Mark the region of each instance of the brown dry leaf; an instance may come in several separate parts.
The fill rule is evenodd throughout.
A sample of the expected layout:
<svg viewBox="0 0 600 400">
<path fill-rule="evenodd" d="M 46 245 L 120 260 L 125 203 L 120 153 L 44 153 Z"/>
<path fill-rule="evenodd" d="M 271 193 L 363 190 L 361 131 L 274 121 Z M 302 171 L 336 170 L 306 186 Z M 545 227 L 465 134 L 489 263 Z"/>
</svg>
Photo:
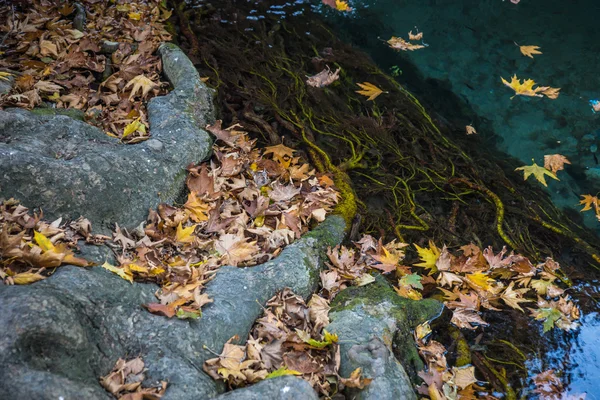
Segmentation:
<svg viewBox="0 0 600 400">
<path fill-rule="evenodd" d="M 171 305 L 166 305 L 158 303 L 150 303 L 148 304 L 144 304 L 143 307 L 147 309 L 150 312 L 154 314 L 165 316 L 165 317 L 170 318 L 174 317 L 176 313 L 175 307 Z"/>
<path fill-rule="evenodd" d="M 465 309 L 454 309 L 452 318 L 451 322 L 460 328 L 474 330 L 480 325 L 484 326 L 488 325 L 479 315 L 477 312 L 471 310 Z"/>
<path fill-rule="evenodd" d="M 369 378 L 364 378 L 360 375 L 362 375 L 362 369 L 357 367 L 351 374 L 349 378 L 341 378 L 340 383 L 347 387 L 355 388 L 359 389 L 363 389 L 371 383 L 373 379 Z"/>
<path fill-rule="evenodd" d="M 412 51 L 420 49 L 427 47 L 422 44 L 417 44 L 411 43 L 402 38 L 392 36 L 387 42 L 392 49 L 406 51 Z"/>
<path fill-rule="evenodd" d="M 461 390 L 462 390 L 477 382 L 477 380 L 475 377 L 475 366 L 466 366 L 459 368 L 453 367 L 452 370 L 454 377 L 453 379 L 456 386 Z"/>
<path fill-rule="evenodd" d="M 339 76 L 340 68 L 337 68 L 335 72 L 332 72 L 328 66 L 326 68 L 317 74 L 307 78 L 306 83 L 310 86 L 319 88 L 327 86 L 338 80 Z"/>
<path fill-rule="evenodd" d="M 525 311 L 519 306 L 519 303 L 528 302 L 532 301 L 524 298 L 522 296 L 530 290 L 526 288 L 524 288 L 513 290 L 514 282 L 511 282 L 501 295 L 501 299 L 508 305 L 513 308 L 523 312 Z"/>
<path fill-rule="evenodd" d="M 330 323 L 328 316 L 329 310 L 331 309 L 327 300 L 315 294 L 314 293 L 308 303 L 310 320 L 315 325 L 315 330 L 319 331 Z"/>
<path fill-rule="evenodd" d="M 533 55 L 538 54 L 543 54 L 540 50 L 539 52 L 540 47 L 539 46 L 531 45 L 524 45 L 520 46 L 518 45 L 520 49 L 520 52 L 525 56 L 530 57 L 528 58 L 533 58 Z"/>
<path fill-rule="evenodd" d="M 423 38 L 423 32 L 419 32 L 415 34 L 412 33 L 412 29 L 408 34 L 409 40 L 422 40 Z"/>
<path fill-rule="evenodd" d="M 157 85 L 154 81 L 148 78 L 142 74 L 143 75 L 138 75 L 131 79 L 124 87 L 123 91 L 126 91 L 129 87 L 133 86 L 129 96 L 129 101 L 137 95 L 138 91 L 141 92 L 140 98 L 145 98 L 151 90 L 155 88 Z"/>
<path fill-rule="evenodd" d="M 477 134 L 477 132 L 475 128 L 471 125 L 467 125 L 466 128 L 466 134 L 469 135 L 473 134 Z"/>
<path fill-rule="evenodd" d="M 145 370 L 145 364 L 141 357 L 139 357 L 126 361 L 123 359 L 118 359 L 112 371 L 105 376 L 100 378 L 100 383 L 107 391 L 120 399 L 127 400 L 156 399 L 160 399 L 165 392 L 167 387 L 167 381 L 161 381 L 160 387 L 152 386 L 154 387 L 143 388 L 142 383 L 145 378 L 144 372 Z"/>
<path fill-rule="evenodd" d="M 231 234 L 223 234 L 215 244 L 215 248 L 222 257 L 222 263 L 225 265 L 229 265 L 236 266 L 246 261 L 249 261 L 251 258 L 259 249 L 255 241 L 248 242 L 248 238 L 242 238 L 237 235 Z"/>
<path fill-rule="evenodd" d="M 544 167 L 552 172 L 556 174 L 557 171 L 564 169 L 564 164 L 572 164 L 565 156 L 558 154 L 553 154 L 551 155 L 544 155 Z"/>
</svg>

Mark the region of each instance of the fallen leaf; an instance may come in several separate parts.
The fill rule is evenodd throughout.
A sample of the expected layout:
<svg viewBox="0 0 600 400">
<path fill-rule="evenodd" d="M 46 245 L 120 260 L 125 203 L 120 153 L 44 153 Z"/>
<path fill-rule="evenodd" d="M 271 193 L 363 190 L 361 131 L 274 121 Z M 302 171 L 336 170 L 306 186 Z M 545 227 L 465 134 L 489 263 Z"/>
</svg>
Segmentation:
<svg viewBox="0 0 600 400">
<path fill-rule="evenodd" d="M 341 0 L 335 0 L 335 7 L 338 11 L 342 11 L 347 12 L 352 11 L 352 9 L 353 8 L 349 7 L 348 2 Z"/>
<path fill-rule="evenodd" d="M 429 248 L 422 248 L 415 244 L 415 248 L 416 248 L 420 258 L 423 261 L 415 265 L 429 270 L 429 276 L 437 271 L 436 263 L 440 255 L 440 251 L 435 245 L 432 241 L 429 241 Z"/>
<path fill-rule="evenodd" d="M 138 91 L 142 92 L 140 98 L 145 98 L 150 91 L 151 90 L 158 86 L 156 83 L 142 74 L 136 76 L 129 81 L 122 90 L 125 91 L 130 87 L 133 86 L 133 87 L 130 93 L 129 100 L 132 100 L 136 96 Z"/>
<path fill-rule="evenodd" d="M 421 49 L 427 47 L 426 45 L 422 44 L 417 44 L 411 43 L 402 38 L 398 37 L 392 36 L 387 42 L 390 47 L 395 50 L 410 51 Z"/>
<path fill-rule="evenodd" d="M 317 74 L 307 78 L 306 83 L 310 86 L 314 87 L 318 87 L 318 88 L 327 86 L 339 79 L 340 68 L 338 68 L 333 73 L 327 65 L 326 68 Z"/>
<path fill-rule="evenodd" d="M 531 79 L 524 80 L 522 84 L 515 74 L 513 76 L 510 83 L 501 77 L 502 83 L 515 91 L 515 96 L 519 95 L 537 97 L 542 97 L 545 95 L 552 99 L 556 99 L 558 96 L 560 88 L 553 88 L 546 86 L 540 86 L 534 89 L 533 86 L 537 84 Z"/>
<path fill-rule="evenodd" d="M 37 273 L 27 272 L 23 272 L 25 273 L 18 273 L 11 277 L 14 283 L 14 284 L 21 285 L 29 284 L 45 279 L 45 277 Z"/>
<path fill-rule="evenodd" d="M 103 265 L 102 263 L 102 268 L 104 268 L 116 274 L 123 279 L 127 280 L 131 283 L 133 283 L 133 277 L 131 273 L 122 268 L 116 267 L 112 265 L 107 262 L 106 261 Z"/>
<path fill-rule="evenodd" d="M 524 173 L 524 180 L 527 180 L 529 176 L 533 174 L 536 179 L 545 186 L 547 187 L 547 184 L 545 180 L 545 175 L 550 177 L 556 180 L 560 180 L 554 173 L 545 168 L 538 165 L 534 162 L 531 166 L 523 166 L 515 169 L 515 171 L 522 170 Z"/>
<path fill-rule="evenodd" d="M 467 125 L 466 128 L 466 134 L 469 135 L 473 134 L 477 134 L 477 132 L 475 128 L 471 125 Z"/>
<path fill-rule="evenodd" d="M 556 174 L 557 171 L 564 169 L 564 164 L 572 164 L 565 156 L 558 154 L 553 154 L 551 155 L 544 155 L 544 167 L 549 170 Z"/>
<path fill-rule="evenodd" d="M 542 52 L 538 50 L 541 48 L 539 46 L 531 45 L 521 45 L 523 46 L 519 46 L 521 53 L 525 56 L 532 58 L 534 54 L 542 54 Z"/>
<path fill-rule="evenodd" d="M 159 315 L 166 316 L 167 318 L 171 318 L 176 315 L 174 314 L 176 313 L 174 307 L 169 305 L 166 305 L 158 303 L 150 303 L 148 304 L 143 304 L 142 306 L 148 310 L 151 313 Z"/>
<path fill-rule="evenodd" d="M 371 383 L 373 379 L 369 378 L 361 378 L 362 372 L 362 368 L 357 368 L 351 373 L 349 378 L 340 378 L 340 381 L 344 386 L 359 389 L 363 389 Z"/>
<path fill-rule="evenodd" d="M 362 89 L 355 92 L 358 93 L 366 97 L 368 97 L 367 101 L 371 101 L 378 97 L 379 95 L 383 93 L 383 91 L 379 88 L 373 84 L 368 82 L 365 82 L 361 83 L 357 83 L 357 85 Z"/>
<path fill-rule="evenodd" d="M 302 373 L 298 371 L 287 369 L 286 367 L 282 367 L 268 374 L 265 379 L 269 379 L 278 377 L 282 376 L 291 375 L 297 376 L 302 375 Z"/>
</svg>

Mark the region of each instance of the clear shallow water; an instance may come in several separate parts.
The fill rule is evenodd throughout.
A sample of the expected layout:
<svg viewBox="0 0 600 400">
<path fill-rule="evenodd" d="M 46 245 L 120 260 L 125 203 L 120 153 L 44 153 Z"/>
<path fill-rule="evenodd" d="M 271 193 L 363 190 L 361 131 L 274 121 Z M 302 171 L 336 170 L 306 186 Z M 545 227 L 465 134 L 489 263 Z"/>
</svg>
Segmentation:
<svg viewBox="0 0 600 400">
<path fill-rule="evenodd" d="M 368 1 L 349 1 L 354 12 L 343 14 L 321 5 L 313 7 L 325 16 L 345 38 L 369 53 L 382 69 L 390 72 L 397 71 L 396 78 L 432 109 L 457 126 L 474 124 L 480 136 L 473 139 L 474 146 L 496 147 L 525 164 L 531 164 L 532 159 L 543 165 L 543 155 L 559 153 L 568 157 L 573 164 L 559 174 L 560 182 L 550 182 L 548 190 L 555 204 L 579 218 L 590 228 L 599 232 L 599 223 L 591 213 L 580 216 L 579 195 L 600 192 L 599 140 L 600 116 L 591 111 L 589 100 L 600 98 L 600 74 L 596 73 L 600 54 L 600 1 L 523 0 L 517 5 L 501 0 L 468 1 L 464 0 L 432 0 L 418 1 L 372 0 Z M 561 378 L 570 395 L 586 393 L 588 399 L 600 399 L 600 309 L 597 304 L 598 284 L 578 286 L 585 294 L 573 295 L 579 298 L 582 309 L 581 328 L 571 333 L 554 332 L 546 334 L 543 341 L 533 340 L 527 363 L 529 375 L 522 383 L 525 397 L 534 399 L 532 375 L 553 368 Z M 502 84 L 500 76 L 508 80 L 515 74 L 521 79 L 532 79 L 541 85 L 562 88 L 558 99 L 516 97 L 510 100 L 514 93 Z M 418 51 L 397 53 L 384 42 L 392 36 L 408 37 L 408 31 L 423 31 L 427 48 Z M 528 58 L 521 54 L 515 43 L 540 46 L 543 54 Z M 520 329 L 534 329 L 522 324 Z"/>
<path fill-rule="evenodd" d="M 383 69 L 392 72 L 392 66 L 399 71 L 397 79 L 427 105 L 429 110 L 459 127 L 473 122 L 481 134 L 473 139 L 473 146 L 497 147 L 529 164 L 533 156 L 540 164 L 544 154 L 559 153 L 567 155 L 575 164 L 561 175 L 562 182 L 551 182 L 550 191 L 558 205 L 576 206 L 579 194 L 593 192 L 594 184 L 585 172 L 595 168 L 596 163 L 590 148 L 596 141 L 582 138 L 598 128 L 598 116 L 592 113 L 587 102 L 595 93 L 590 87 L 600 87 L 600 83 L 589 68 L 595 61 L 598 46 L 592 36 L 594 19 L 581 9 L 565 19 L 558 14 L 562 8 L 573 11 L 573 6 L 555 2 L 530 1 L 524 13 L 522 5 L 515 6 L 509 2 L 490 0 L 477 3 L 457 0 L 396 2 L 386 1 L 352 3 L 355 12 L 342 14 L 316 2 L 250 2 L 255 9 L 248 14 L 243 30 L 250 35 L 265 20 L 285 20 L 292 23 L 295 17 L 309 14 L 303 6 L 309 4 L 334 24 L 336 33 L 348 42 L 352 42 L 366 50 Z M 595 299 L 600 299 L 597 282 L 570 291 L 583 308 L 582 319 L 584 326 L 579 330 L 569 333 L 555 331 L 542 336 L 540 324 L 534 324 L 526 314 L 516 312 L 498 313 L 486 317 L 491 326 L 484 330 L 483 351 L 492 356 L 500 355 L 505 347 L 491 345 L 497 339 L 507 340 L 520 348 L 528 355 L 529 374 L 514 385 L 525 398 L 534 398 L 531 376 L 548 369 L 559 371 L 564 384 L 572 394 L 587 392 L 588 398 L 593 398 L 600 389 L 600 366 L 595 337 L 600 335 L 600 320 Z M 542 84 L 563 88 L 559 100 L 518 98 L 510 100 L 513 93 L 500 82 L 500 76 L 508 78 L 515 73 L 521 78 L 531 78 Z M 405 37 L 417 25 L 424 33 L 428 48 L 414 53 L 397 53 L 387 47 L 384 41 L 393 35 Z M 590 33 L 574 36 L 567 26 L 551 28 L 559 20 L 565 23 L 580 17 Z M 515 40 L 521 44 L 540 45 L 544 53 L 532 60 L 520 55 Z M 236 19 L 223 13 L 219 20 L 223 24 L 236 25 Z M 591 280 L 590 276 L 579 272 L 578 280 Z M 289 54 L 293 58 L 302 59 L 302 54 Z M 582 63 L 571 61 L 575 54 Z M 544 17 L 540 10 L 547 10 L 549 16 Z M 585 69 L 586 79 L 579 79 Z M 580 215 L 577 206 L 573 214 Z M 531 14 L 532 4 L 537 11 Z M 559 50 L 553 48 L 554 44 L 560 45 Z M 593 218 L 588 221 L 597 226 Z"/>
<path fill-rule="evenodd" d="M 366 50 L 380 66 L 389 71 L 394 65 L 402 72 L 397 79 L 447 118 L 460 125 L 474 124 L 481 136 L 473 141 L 477 145 L 494 146 L 517 158 L 524 164 L 531 164 L 532 157 L 540 165 L 545 154 L 559 153 L 568 157 L 574 164 L 559 174 L 560 182 L 553 182 L 548 186 L 554 202 L 562 208 L 571 208 L 577 216 L 579 195 L 588 193 L 595 194 L 600 190 L 599 142 L 600 115 L 591 111 L 589 100 L 600 98 L 600 75 L 596 73 L 600 48 L 600 3 L 592 0 L 557 1 L 523 0 L 517 5 L 502 0 L 426 0 L 422 1 L 373 0 L 369 1 L 349 1 L 355 11 L 344 14 L 320 6 L 321 11 L 354 43 Z M 532 79 L 544 86 L 561 87 L 559 99 L 517 97 L 511 100 L 513 92 L 501 83 L 500 76 L 509 79 L 514 73 L 521 79 Z M 424 42 L 430 46 L 418 51 L 397 53 L 387 47 L 385 41 L 393 35 L 407 38 L 407 32 L 416 28 L 424 33 Z M 515 43 L 522 45 L 538 45 L 543 53 L 531 59 L 522 55 Z M 598 223 L 590 213 L 583 216 L 590 228 L 598 230 Z"/>
</svg>

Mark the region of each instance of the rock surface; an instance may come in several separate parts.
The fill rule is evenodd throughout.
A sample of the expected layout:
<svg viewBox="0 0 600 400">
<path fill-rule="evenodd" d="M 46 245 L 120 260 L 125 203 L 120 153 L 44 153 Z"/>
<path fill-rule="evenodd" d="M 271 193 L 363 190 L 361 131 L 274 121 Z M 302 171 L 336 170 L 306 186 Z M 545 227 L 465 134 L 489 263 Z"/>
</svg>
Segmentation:
<svg viewBox="0 0 600 400">
<path fill-rule="evenodd" d="M 442 304 L 434 300 L 415 301 L 399 297 L 380 275 L 374 283 L 361 287 L 351 287 L 339 293 L 332 303 L 329 315 L 331 322 L 327 329 L 340 336 L 341 367 L 339 372 L 341 376 L 349 376 L 352 371 L 360 367 L 364 377 L 374 379 L 364 390 L 347 389 L 347 397 L 354 399 L 385 400 L 408 399 L 416 399 L 412 384 L 405 370 L 400 362 L 412 361 L 415 354 L 418 360 L 417 350 L 411 332 L 418 324 L 436 317 L 442 310 Z M 399 334 L 407 337 L 402 354 L 407 354 L 407 360 L 397 360 L 391 350 L 392 339 Z"/>
<path fill-rule="evenodd" d="M 149 208 L 154 208 L 161 202 L 172 202 L 183 192 L 186 165 L 206 159 L 211 152 L 212 137 L 202 128 L 213 119 L 212 91 L 201 82 L 197 71 L 180 49 L 171 44 L 163 44 L 159 50 L 163 60 L 164 72 L 175 89 L 168 95 L 152 99 L 148 106 L 151 140 L 134 145 L 124 145 L 104 134 L 100 129 L 69 117 L 50 112 L 34 112 L 18 109 L 0 110 L 0 199 L 13 197 L 23 201 L 25 206 L 42 208 L 46 217 L 52 219 L 60 217 L 77 218 L 82 215 L 91 221 L 95 232 L 108 233 L 110 224 L 116 223 L 126 227 L 134 227 L 146 219 Z"/>
<path fill-rule="evenodd" d="M 216 397 L 215 400 L 318 400 L 319 397 L 308 382 L 300 378 L 289 376 L 282 377 L 265 380 L 246 388 L 242 388 Z"/>
<path fill-rule="evenodd" d="M 317 286 L 327 247 L 337 245 L 343 239 L 345 224 L 340 216 L 329 216 L 320 226 L 283 250 L 279 257 L 259 266 L 248 268 L 222 267 L 205 290 L 214 301 L 204 307 L 202 317 L 195 321 L 169 319 L 154 315 L 141 308 L 141 304 L 157 301 L 154 296 L 157 286 L 152 284 L 132 284 L 99 267 L 88 270 L 71 266 L 61 267 L 51 278 L 26 286 L 0 286 L 0 326 L 4 329 L 0 339 L 0 399 L 107 399 L 111 397 L 99 386 L 98 378 L 108 373 L 118 358 L 142 356 L 147 368 L 145 386 L 164 379 L 170 383 L 163 400 L 205 399 L 218 395 L 224 388 L 201 370 L 204 361 L 215 356 L 203 346 L 219 354 L 225 341 L 237 334 L 243 342 L 266 301 L 279 290 L 288 287 L 301 296 L 308 297 Z M 242 399 L 252 399 L 256 397 L 238 397 Z"/>
</svg>

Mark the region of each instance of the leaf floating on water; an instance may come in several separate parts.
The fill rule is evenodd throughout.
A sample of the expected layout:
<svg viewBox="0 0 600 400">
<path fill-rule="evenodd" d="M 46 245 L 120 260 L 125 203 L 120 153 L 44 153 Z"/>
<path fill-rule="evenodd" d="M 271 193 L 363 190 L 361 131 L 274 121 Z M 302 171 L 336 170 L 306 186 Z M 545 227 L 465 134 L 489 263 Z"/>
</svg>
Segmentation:
<svg viewBox="0 0 600 400">
<path fill-rule="evenodd" d="M 551 155 L 544 155 L 544 167 L 549 170 L 556 174 L 557 171 L 564 169 L 564 164 L 572 164 L 565 156 L 558 154 L 553 154 Z"/>
<path fill-rule="evenodd" d="M 540 47 L 539 46 L 531 45 L 525 45 L 521 46 L 517 45 L 520 49 L 520 52 L 525 56 L 530 57 L 528 58 L 533 58 L 533 55 L 538 54 L 543 54 L 540 50 L 539 52 Z"/>
<path fill-rule="evenodd" d="M 477 132 L 475 128 L 471 125 L 467 125 L 466 128 L 466 134 L 468 135 L 477 134 Z"/>
<path fill-rule="evenodd" d="M 524 96 L 537 97 L 541 97 L 545 96 L 551 99 L 556 99 L 559 94 L 560 88 L 554 88 L 547 86 L 540 86 L 534 89 L 533 86 L 537 84 L 533 80 L 529 79 L 524 80 L 522 84 L 515 74 L 511 78 L 511 82 L 506 81 L 505 79 L 501 77 L 502 83 L 515 91 L 515 96 L 520 95 Z"/>
<path fill-rule="evenodd" d="M 424 43 L 416 44 L 409 41 L 421 41 L 423 38 L 423 32 L 419 32 L 413 35 L 412 30 L 408 34 L 409 39 L 408 41 L 400 37 L 392 36 L 387 42 L 390 47 L 395 50 L 408 51 L 413 51 L 424 48 L 428 46 Z"/>
<path fill-rule="evenodd" d="M 373 84 L 368 82 L 365 82 L 361 83 L 357 83 L 357 85 L 362 89 L 355 92 L 358 93 L 366 97 L 368 97 L 367 101 L 371 101 L 378 97 L 379 95 L 383 93 L 383 91 L 379 88 Z"/>
<path fill-rule="evenodd" d="M 523 166 L 515 169 L 516 171 L 521 170 L 524 172 L 524 180 L 527 180 L 530 175 L 534 175 L 535 179 L 536 179 L 545 186 L 548 187 L 544 176 L 548 176 L 556 180 L 560 180 L 554 173 L 545 168 L 538 165 L 534 162 L 531 166 Z"/>
</svg>

